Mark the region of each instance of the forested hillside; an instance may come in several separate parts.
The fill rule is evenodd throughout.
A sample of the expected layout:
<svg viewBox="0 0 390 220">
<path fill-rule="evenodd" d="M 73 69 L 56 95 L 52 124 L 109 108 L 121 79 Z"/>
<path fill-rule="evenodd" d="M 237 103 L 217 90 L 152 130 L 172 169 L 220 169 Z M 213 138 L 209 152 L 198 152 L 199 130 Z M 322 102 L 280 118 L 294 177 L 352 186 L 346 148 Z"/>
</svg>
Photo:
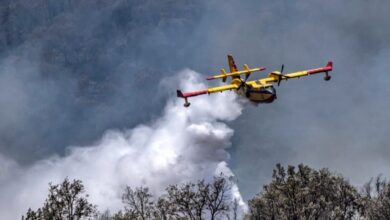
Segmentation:
<svg viewBox="0 0 390 220">
<path fill-rule="evenodd" d="M 231 184 L 233 180 L 222 175 L 215 177 L 213 181 L 209 182 L 202 180 L 195 183 L 191 182 L 167 186 L 165 193 L 159 197 L 150 193 L 148 186 L 141 186 L 134 189 L 128 186 L 124 188 L 122 198 L 124 209 L 114 214 L 108 210 L 100 214 L 94 205 L 88 202 L 88 196 L 81 181 L 77 180 L 70 181 L 66 178 L 60 185 L 49 184 L 49 194 L 43 206 L 36 211 L 29 209 L 23 218 L 27 220 L 66 219 L 133 220 L 157 219 L 161 220 L 188 219 L 194 220 L 207 219 L 226 219 L 273 220 L 277 219 L 284 220 L 300 220 L 323 219 L 337 220 L 344 219 L 361 219 L 384 220 L 390 218 L 390 183 L 380 177 L 372 178 L 361 188 L 353 186 L 342 175 L 332 172 L 325 168 L 317 170 L 304 165 L 284 167 L 277 163 L 272 176 L 272 181 L 264 186 L 258 194 L 248 202 L 249 208 L 246 214 L 240 213 L 239 201 L 231 198 Z"/>
</svg>

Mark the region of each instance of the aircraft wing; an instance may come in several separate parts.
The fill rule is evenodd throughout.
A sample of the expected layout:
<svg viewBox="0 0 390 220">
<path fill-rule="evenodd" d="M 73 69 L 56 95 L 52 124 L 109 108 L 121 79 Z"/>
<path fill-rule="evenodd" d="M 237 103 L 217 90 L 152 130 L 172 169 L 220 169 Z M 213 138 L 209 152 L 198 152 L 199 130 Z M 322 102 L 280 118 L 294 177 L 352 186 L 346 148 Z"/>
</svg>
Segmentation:
<svg viewBox="0 0 390 220">
<path fill-rule="evenodd" d="M 201 95 L 205 94 L 209 94 L 218 92 L 222 92 L 228 90 L 238 89 L 239 86 L 234 84 L 229 84 L 231 85 L 227 85 L 216 87 L 211 87 L 207 89 L 190 92 L 182 92 L 179 90 L 177 90 L 177 96 L 181 98 L 186 98 Z"/>
<path fill-rule="evenodd" d="M 209 94 L 218 92 L 222 92 L 228 90 L 238 89 L 239 87 L 239 86 L 235 84 L 232 84 L 223 86 L 215 87 L 211 87 L 207 89 L 190 92 L 183 92 L 179 90 L 177 90 L 177 97 L 182 98 L 184 98 L 185 101 L 184 106 L 189 108 L 190 104 L 188 101 L 188 98 L 191 97 L 205 94 Z"/>
<path fill-rule="evenodd" d="M 326 73 L 327 75 L 327 72 L 332 71 L 333 67 L 333 64 L 330 60 L 327 65 L 324 67 L 317 68 L 308 70 L 299 71 L 286 74 L 282 74 L 279 72 L 273 72 L 268 75 L 268 77 L 264 78 L 259 80 L 260 84 L 267 84 L 275 82 L 279 82 L 282 80 L 287 80 L 291 78 L 298 78 L 315 74 L 320 73 Z"/>
</svg>

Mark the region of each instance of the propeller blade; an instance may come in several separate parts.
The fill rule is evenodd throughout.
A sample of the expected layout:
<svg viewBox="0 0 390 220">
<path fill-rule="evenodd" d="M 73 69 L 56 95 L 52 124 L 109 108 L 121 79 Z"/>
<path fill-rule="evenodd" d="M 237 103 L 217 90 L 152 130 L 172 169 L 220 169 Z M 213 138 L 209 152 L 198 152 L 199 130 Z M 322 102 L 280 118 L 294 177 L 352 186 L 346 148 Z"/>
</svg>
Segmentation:
<svg viewBox="0 0 390 220">
<path fill-rule="evenodd" d="M 250 96 L 250 92 L 249 87 L 246 83 L 246 79 L 245 81 L 241 80 L 241 82 L 238 88 L 236 89 L 239 90 L 242 88 L 243 88 L 243 91 L 246 97 L 249 98 Z"/>
<path fill-rule="evenodd" d="M 245 83 L 247 82 L 243 82 L 244 84 L 244 92 L 246 97 L 249 98 L 250 96 L 250 91 L 249 86 Z"/>
<path fill-rule="evenodd" d="M 280 74 L 282 75 L 279 75 L 277 86 L 278 85 L 279 87 L 282 79 L 282 77 L 286 77 L 283 75 L 284 68 L 284 64 L 282 64 Z"/>
<path fill-rule="evenodd" d="M 246 82 L 250 75 L 250 72 L 249 74 L 245 74 L 245 82 Z"/>
<path fill-rule="evenodd" d="M 243 86 L 245 82 L 241 79 L 240 78 L 240 82 L 241 82 L 238 88 L 236 89 L 239 90 L 243 87 Z"/>
</svg>

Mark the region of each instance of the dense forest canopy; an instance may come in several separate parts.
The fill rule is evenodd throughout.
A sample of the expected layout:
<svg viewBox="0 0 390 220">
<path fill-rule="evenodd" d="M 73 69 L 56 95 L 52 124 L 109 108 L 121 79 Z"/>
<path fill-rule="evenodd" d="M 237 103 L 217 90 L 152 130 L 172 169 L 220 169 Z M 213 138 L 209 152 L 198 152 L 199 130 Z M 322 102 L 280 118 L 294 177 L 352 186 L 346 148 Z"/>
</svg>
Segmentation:
<svg viewBox="0 0 390 220">
<path fill-rule="evenodd" d="M 124 189 L 122 198 L 124 209 L 116 213 L 111 214 L 109 210 L 99 214 L 94 205 L 88 202 L 84 187 L 80 179 L 71 182 L 67 179 L 57 185 L 49 184 L 49 194 L 43 206 L 35 211 L 29 208 L 24 218 L 28 220 L 71 219 L 129 220 L 136 219 L 146 220 L 151 219 L 165 220 L 184 219 L 196 220 L 207 219 L 226 219 L 273 220 L 277 219 L 284 220 L 300 220 L 319 219 L 344 220 L 355 219 L 384 220 L 390 218 L 390 184 L 379 176 L 367 182 L 363 188 L 358 188 L 352 185 L 342 175 L 332 172 L 325 168 L 317 170 L 301 164 L 296 167 L 277 164 L 272 176 L 272 181 L 264 186 L 262 190 L 249 201 L 249 209 L 247 213 L 243 213 L 239 203 L 231 194 L 231 180 L 223 175 L 215 177 L 211 182 L 199 181 L 195 183 L 191 182 L 171 185 L 166 188 L 165 194 L 157 198 L 151 194 L 147 186 L 141 186 L 134 189 L 128 186 Z"/>
</svg>

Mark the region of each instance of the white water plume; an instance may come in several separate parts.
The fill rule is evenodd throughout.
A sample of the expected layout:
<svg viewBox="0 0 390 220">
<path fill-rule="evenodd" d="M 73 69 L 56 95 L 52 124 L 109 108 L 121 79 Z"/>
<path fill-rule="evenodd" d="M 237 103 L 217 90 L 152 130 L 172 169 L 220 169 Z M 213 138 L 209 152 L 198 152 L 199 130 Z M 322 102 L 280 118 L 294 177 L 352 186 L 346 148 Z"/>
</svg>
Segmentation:
<svg viewBox="0 0 390 220">
<path fill-rule="evenodd" d="M 169 100 L 160 118 L 148 124 L 142 124 L 125 131 L 113 130 L 107 131 L 100 140 L 90 147 L 70 147 L 67 155 L 63 157 L 55 156 L 36 163 L 30 167 L 24 168 L 5 158 L 0 157 L 0 213 L 2 213 L 2 219 L 18 219 L 30 207 L 34 209 L 42 205 L 46 196 L 49 182 L 60 183 L 65 177 L 81 179 L 86 187 L 86 191 L 90 196 L 90 201 L 98 206 L 99 210 L 103 211 L 107 209 L 114 211 L 123 208 L 120 197 L 126 184 L 132 187 L 141 186 L 148 186 L 155 195 L 160 195 L 168 185 L 188 181 L 196 181 L 202 179 L 211 180 L 213 176 L 222 172 L 226 175 L 233 175 L 226 163 L 230 156 L 226 150 L 231 145 L 230 140 L 234 131 L 221 121 L 235 120 L 241 113 L 241 107 L 232 91 L 222 94 L 199 97 L 191 99 L 192 104 L 190 108 L 183 108 L 183 100 L 175 97 Z M 185 70 L 176 76 L 181 78 L 180 87 L 186 90 L 198 89 L 206 87 L 199 82 L 199 74 L 189 70 Z M 243 208 L 245 206 L 237 187 L 235 184 L 232 189 L 233 197 L 238 198 Z"/>
</svg>

